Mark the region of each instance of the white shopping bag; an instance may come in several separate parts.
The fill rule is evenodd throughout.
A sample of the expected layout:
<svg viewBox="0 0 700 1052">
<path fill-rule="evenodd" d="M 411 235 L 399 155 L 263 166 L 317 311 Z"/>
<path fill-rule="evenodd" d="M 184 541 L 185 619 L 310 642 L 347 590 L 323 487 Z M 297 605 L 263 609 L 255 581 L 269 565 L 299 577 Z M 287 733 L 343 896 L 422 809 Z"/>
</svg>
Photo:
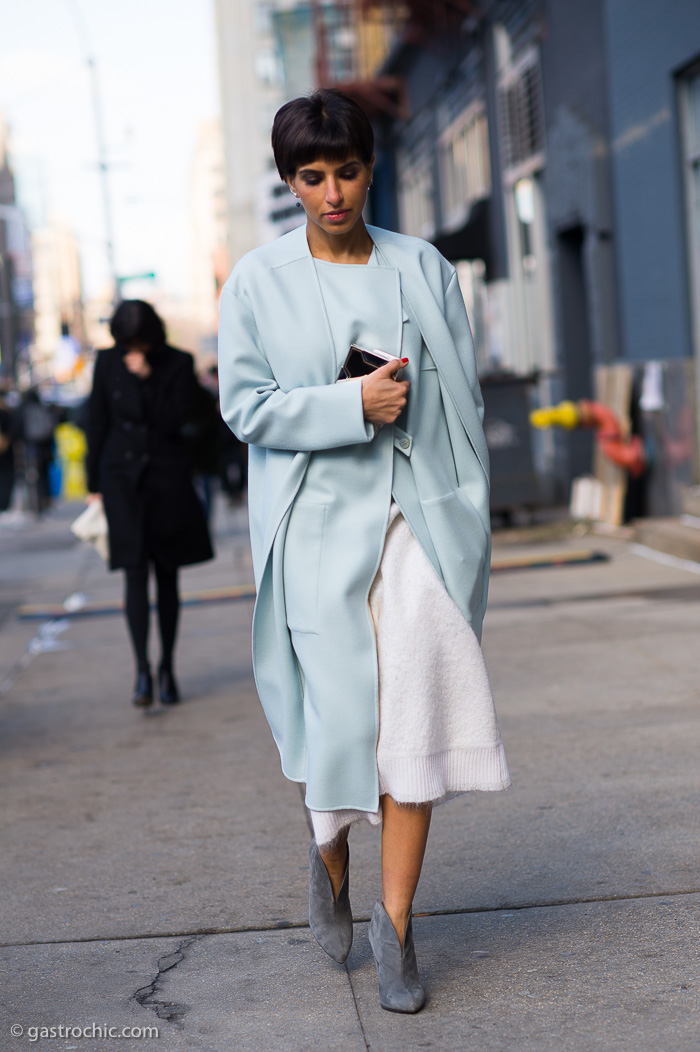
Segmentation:
<svg viewBox="0 0 700 1052">
<path fill-rule="evenodd" d="M 79 539 L 93 544 L 99 554 L 105 561 L 109 561 L 109 546 L 108 525 L 103 506 L 102 500 L 89 503 L 87 507 L 71 525 L 71 531 Z"/>
</svg>

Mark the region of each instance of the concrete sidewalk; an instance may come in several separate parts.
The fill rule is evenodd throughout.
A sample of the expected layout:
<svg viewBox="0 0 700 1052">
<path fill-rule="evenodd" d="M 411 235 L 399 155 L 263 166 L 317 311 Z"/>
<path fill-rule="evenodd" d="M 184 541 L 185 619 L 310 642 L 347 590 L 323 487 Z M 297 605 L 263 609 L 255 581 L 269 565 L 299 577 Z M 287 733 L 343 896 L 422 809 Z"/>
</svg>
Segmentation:
<svg viewBox="0 0 700 1052">
<path fill-rule="evenodd" d="M 356 923 L 355 944 L 346 967 L 337 966 L 318 948 L 307 926 L 307 818 L 299 788 L 285 781 L 252 684 L 249 651 L 251 601 L 190 607 L 183 614 L 178 670 L 186 701 L 171 711 L 138 712 L 128 704 L 133 673 L 123 620 L 118 615 L 42 623 L 17 621 L 12 610 L 22 603 L 57 602 L 76 592 L 107 601 L 120 596 L 120 575 L 108 575 L 94 552 L 73 542 L 66 529 L 74 510 L 65 509 L 38 526 L 0 525 L 0 789 L 4 801 L 0 890 L 2 921 L 0 1051 L 42 1046 L 30 1027 L 158 1027 L 160 1037 L 133 1039 L 136 1047 L 211 1052 L 324 1050 L 530 1052 L 684 1052 L 700 1048 L 700 680 L 700 576 L 678 566 L 656 563 L 625 542 L 592 536 L 507 548 L 508 554 L 593 548 L 611 555 L 611 562 L 495 575 L 484 641 L 515 786 L 506 794 L 464 796 L 435 812 L 413 930 L 429 1003 L 416 1018 L 380 1010 L 366 923 L 379 892 L 379 838 L 368 827 L 354 831 L 351 894 Z M 252 578 L 243 508 L 218 516 L 218 560 L 183 573 L 183 590 L 247 583 Z M 64 1036 L 47 1039 L 49 1049 L 108 1050 L 115 1040 Z"/>
</svg>

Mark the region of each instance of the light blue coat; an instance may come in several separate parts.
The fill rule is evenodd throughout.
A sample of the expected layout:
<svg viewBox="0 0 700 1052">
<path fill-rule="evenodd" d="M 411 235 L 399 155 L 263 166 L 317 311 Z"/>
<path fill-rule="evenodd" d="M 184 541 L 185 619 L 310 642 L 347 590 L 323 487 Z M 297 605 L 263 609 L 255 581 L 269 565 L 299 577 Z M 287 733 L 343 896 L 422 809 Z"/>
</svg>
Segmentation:
<svg viewBox="0 0 700 1052">
<path fill-rule="evenodd" d="M 380 267 L 348 267 L 348 300 L 360 295 L 361 281 L 375 282 L 387 309 L 372 345 L 412 359 L 406 373 L 412 384 L 408 406 L 395 426 L 377 430 L 363 419 L 360 383 L 334 383 L 346 347 L 337 347 L 303 226 L 242 258 L 223 288 L 220 307 L 219 374 L 222 415 L 235 434 L 250 445 L 249 488 L 250 528 L 257 596 L 253 622 L 253 662 L 258 692 L 280 752 L 283 772 L 292 780 L 306 782 L 306 805 L 315 810 L 354 808 L 373 811 L 379 806 L 376 755 L 378 717 L 376 644 L 366 600 L 379 564 L 392 494 L 451 597 L 480 637 L 487 595 L 490 548 L 487 450 L 482 427 L 483 412 L 469 324 L 454 268 L 428 242 L 368 226 Z M 406 646 L 420 646 L 420 640 L 406 640 Z"/>
</svg>

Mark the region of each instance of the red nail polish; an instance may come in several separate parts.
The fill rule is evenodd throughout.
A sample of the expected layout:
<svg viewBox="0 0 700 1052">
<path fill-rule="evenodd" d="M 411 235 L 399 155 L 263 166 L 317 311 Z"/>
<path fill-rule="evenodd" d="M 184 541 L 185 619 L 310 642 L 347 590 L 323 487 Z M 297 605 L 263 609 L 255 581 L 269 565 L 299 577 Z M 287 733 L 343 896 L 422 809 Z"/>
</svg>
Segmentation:
<svg viewBox="0 0 700 1052">
<path fill-rule="evenodd" d="M 405 363 L 408 363 L 409 359 L 407 358 L 402 358 L 401 361 Z"/>
</svg>

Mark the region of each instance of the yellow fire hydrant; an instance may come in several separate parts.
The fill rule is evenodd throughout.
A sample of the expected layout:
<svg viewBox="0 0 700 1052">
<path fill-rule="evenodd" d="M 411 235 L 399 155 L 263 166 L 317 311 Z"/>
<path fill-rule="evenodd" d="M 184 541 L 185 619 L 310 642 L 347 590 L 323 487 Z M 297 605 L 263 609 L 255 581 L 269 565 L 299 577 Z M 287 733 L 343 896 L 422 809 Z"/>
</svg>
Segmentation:
<svg viewBox="0 0 700 1052">
<path fill-rule="evenodd" d="M 84 432 L 73 423 L 62 423 L 55 429 L 55 440 L 57 453 L 61 468 L 61 493 L 63 500 L 72 501 L 83 499 L 87 491 L 85 462 L 87 451 L 87 441 Z"/>
<path fill-rule="evenodd" d="M 530 421 L 533 426 L 539 429 L 546 429 L 556 426 L 569 430 L 575 430 L 581 423 L 581 415 L 577 404 L 571 401 L 563 401 L 557 405 L 535 410 L 530 413 Z"/>
</svg>

